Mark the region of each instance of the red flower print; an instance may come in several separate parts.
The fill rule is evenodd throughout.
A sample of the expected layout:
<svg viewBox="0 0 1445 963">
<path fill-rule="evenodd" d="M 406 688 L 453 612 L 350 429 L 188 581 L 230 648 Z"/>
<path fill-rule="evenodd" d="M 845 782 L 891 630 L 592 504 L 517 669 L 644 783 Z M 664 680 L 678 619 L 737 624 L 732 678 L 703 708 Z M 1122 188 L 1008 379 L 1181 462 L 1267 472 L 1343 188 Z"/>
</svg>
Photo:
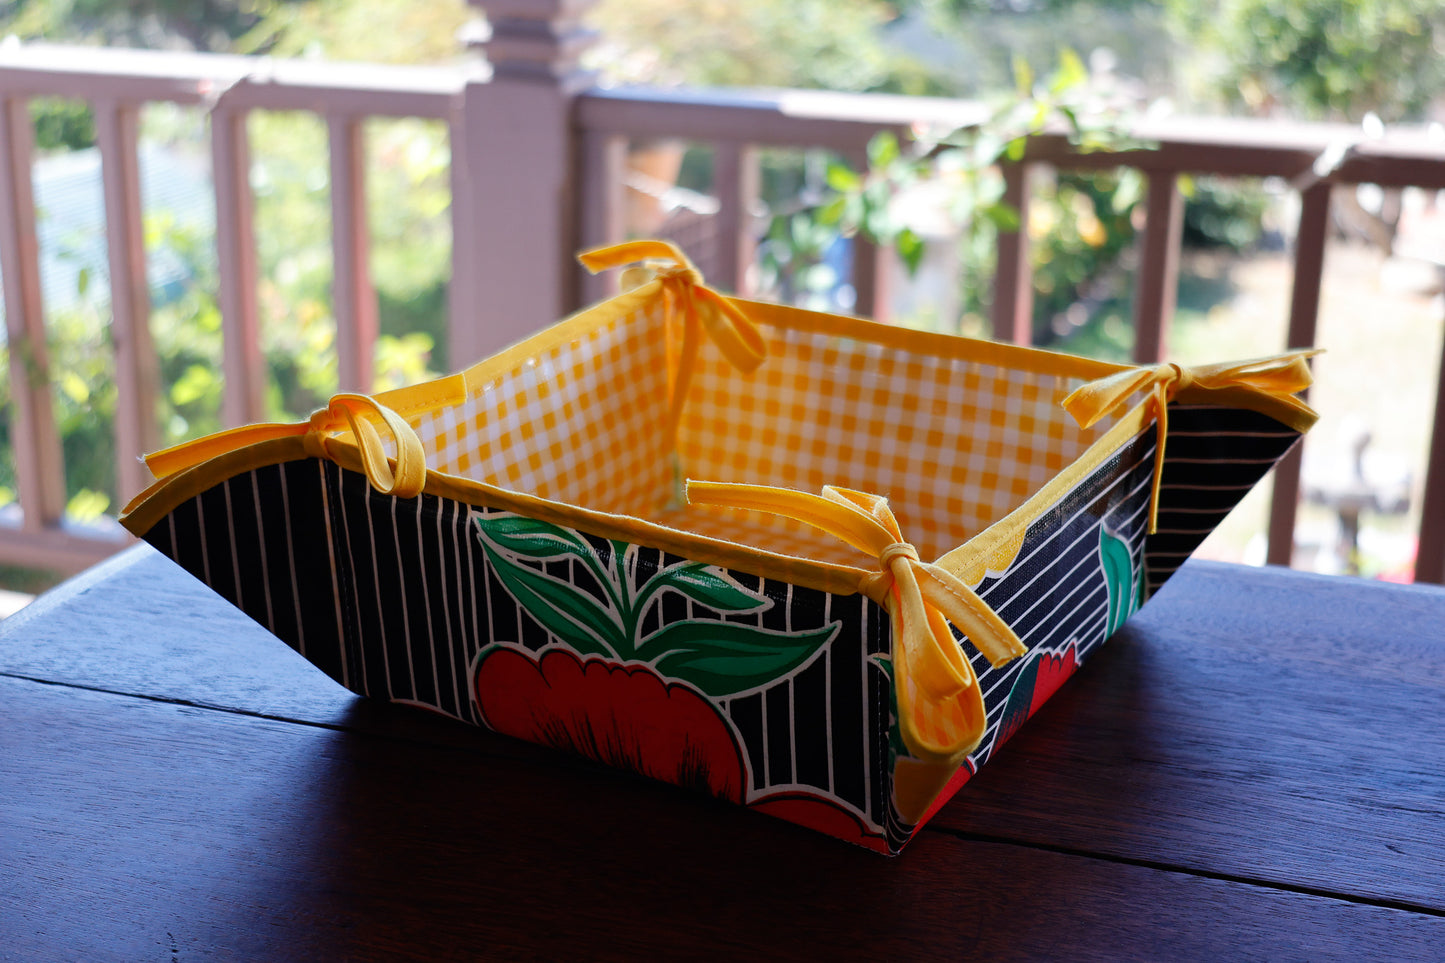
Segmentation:
<svg viewBox="0 0 1445 963">
<path fill-rule="evenodd" d="M 831 800 L 811 793 L 796 791 L 786 791 L 764 797 L 750 804 L 749 808 L 783 819 L 869 849 L 886 854 L 890 852 L 886 839 L 875 830 L 870 830 L 856 814 Z"/>
<path fill-rule="evenodd" d="M 1047 653 L 1042 655 L 1038 662 L 1029 715 L 1031 715 L 1043 705 L 1077 669 L 1076 651 L 1072 646 L 1062 653 Z"/>
<path fill-rule="evenodd" d="M 1071 644 L 1060 652 L 1035 652 L 1028 659 L 1016 677 L 1005 705 L 994 745 L 996 749 L 1014 735 L 1027 719 L 1043 705 L 1078 668 L 1075 646 Z"/>
<path fill-rule="evenodd" d="M 482 657 L 475 674 L 475 694 L 485 724 L 500 733 L 571 752 L 668 783 L 702 791 L 737 804 L 743 801 L 747 784 L 744 760 L 728 722 L 711 702 L 686 684 L 666 682 L 646 665 L 621 665 L 595 657 L 584 660 L 565 648 L 547 649 L 540 657 L 510 648 L 496 648 Z"/>
</svg>

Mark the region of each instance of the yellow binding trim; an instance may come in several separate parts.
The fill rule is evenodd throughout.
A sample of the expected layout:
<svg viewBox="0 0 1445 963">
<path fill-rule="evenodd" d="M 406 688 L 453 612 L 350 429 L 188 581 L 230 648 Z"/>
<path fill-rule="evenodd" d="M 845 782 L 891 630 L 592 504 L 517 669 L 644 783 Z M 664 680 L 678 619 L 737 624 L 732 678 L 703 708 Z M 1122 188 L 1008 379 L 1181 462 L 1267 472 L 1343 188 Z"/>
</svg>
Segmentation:
<svg viewBox="0 0 1445 963">
<path fill-rule="evenodd" d="M 903 539 L 897 522 L 883 497 L 830 486 L 823 487 L 822 495 L 782 488 L 688 480 L 685 494 L 689 503 L 768 512 L 810 524 L 879 559 L 880 570 L 865 575 L 858 586 L 865 595 L 883 599 L 890 616 L 894 642 L 893 669 L 903 741 L 918 758 L 956 764 L 980 743 L 987 725 L 978 679 L 947 624 L 954 624 L 996 668 L 1027 652 L 1015 633 L 970 588 L 946 569 L 920 561 L 917 550 Z"/>
<path fill-rule="evenodd" d="M 363 468 L 372 486 L 381 493 L 413 498 L 424 488 L 427 470 L 425 451 L 420 438 L 398 411 L 417 411 L 465 402 L 467 391 L 465 376 L 455 376 L 372 396 L 340 392 L 306 421 L 286 424 L 273 423 L 242 426 L 168 448 L 146 456 L 145 462 L 157 479 L 164 479 L 219 456 L 253 444 L 294 436 L 302 437 L 308 454 L 337 461 L 337 450 L 330 444 L 341 434 L 350 433 L 359 449 Z M 397 452 L 395 460 L 389 458 L 379 428 L 388 432 Z"/>
<path fill-rule="evenodd" d="M 1155 464 L 1149 511 L 1149 534 L 1155 533 L 1168 427 L 1167 406 L 1170 400 L 1190 389 L 1218 390 L 1243 389 L 1264 395 L 1312 421 L 1316 415 L 1312 409 L 1294 394 L 1311 386 L 1312 376 L 1306 360 L 1320 351 L 1292 352 L 1241 362 L 1185 367 L 1170 363 L 1149 367 L 1130 368 L 1085 384 L 1066 397 L 1061 404 L 1085 430 L 1106 415 L 1122 407 L 1136 391 L 1151 391 L 1157 427 Z"/>
</svg>

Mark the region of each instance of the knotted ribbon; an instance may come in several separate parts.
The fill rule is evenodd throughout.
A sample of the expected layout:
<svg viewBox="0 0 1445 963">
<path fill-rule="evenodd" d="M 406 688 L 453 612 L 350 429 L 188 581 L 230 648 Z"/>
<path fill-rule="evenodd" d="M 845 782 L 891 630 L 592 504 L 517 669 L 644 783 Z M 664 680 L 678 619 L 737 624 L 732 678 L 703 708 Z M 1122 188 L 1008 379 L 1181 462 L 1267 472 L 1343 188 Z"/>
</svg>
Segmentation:
<svg viewBox="0 0 1445 963">
<path fill-rule="evenodd" d="M 387 402 L 416 404 L 424 390 L 428 402 L 457 404 L 466 398 L 465 380 L 459 375 L 436 382 L 372 396 L 344 392 L 333 396 L 326 407 L 317 410 L 304 422 L 254 424 L 223 431 L 147 455 L 144 461 L 158 480 L 183 471 L 209 459 L 246 446 L 276 439 L 301 436 L 308 455 L 335 460 L 335 450 L 330 447 L 340 433 L 349 432 L 355 439 L 368 480 L 379 493 L 408 498 L 419 494 L 424 487 L 427 467 L 424 447 L 416 432 Z M 394 468 L 380 430 L 385 430 L 397 449 Z"/>
<path fill-rule="evenodd" d="M 879 560 L 880 570 L 867 576 L 859 586 L 866 595 L 887 598 L 894 643 L 893 666 L 900 724 L 906 745 L 919 758 L 956 763 L 977 746 L 985 730 L 985 714 L 976 676 L 947 623 L 953 623 L 996 668 L 1027 652 L 1015 633 L 962 581 L 938 565 L 922 562 L 915 547 L 905 541 L 885 498 L 827 485 L 821 495 L 774 487 L 689 480 L 685 491 L 689 503 L 761 511 L 798 520 L 827 532 Z"/>
<path fill-rule="evenodd" d="M 734 367 L 746 373 L 755 370 L 767 356 L 766 343 L 755 324 L 727 298 L 707 286 L 701 274 L 679 248 L 669 242 L 657 240 L 639 240 L 593 250 L 578 254 L 579 261 L 592 273 L 616 267 L 641 264 L 623 273 L 623 287 L 630 290 L 655 279 L 660 281 L 668 299 L 669 319 L 680 316 L 682 339 L 676 366 L 671 375 L 668 438 L 675 444 L 682 407 L 695 365 L 700 329 L 708 335 L 724 356 Z"/>
<path fill-rule="evenodd" d="M 1296 351 L 1242 362 L 1186 367 L 1170 363 L 1149 367 L 1129 368 L 1081 386 L 1063 400 L 1062 405 L 1085 430 L 1102 418 L 1122 407 L 1135 392 L 1149 390 L 1156 417 L 1157 433 L 1154 471 L 1149 510 L 1149 534 L 1156 533 L 1160 491 L 1168 428 L 1167 403 L 1191 385 L 1209 389 L 1243 387 L 1266 394 L 1293 408 L 1308 412 L 1308 406 L 1294 395 L 1312 384 L 1312 376 L 1306 361 L 1319 351 Z"/>
</svg>

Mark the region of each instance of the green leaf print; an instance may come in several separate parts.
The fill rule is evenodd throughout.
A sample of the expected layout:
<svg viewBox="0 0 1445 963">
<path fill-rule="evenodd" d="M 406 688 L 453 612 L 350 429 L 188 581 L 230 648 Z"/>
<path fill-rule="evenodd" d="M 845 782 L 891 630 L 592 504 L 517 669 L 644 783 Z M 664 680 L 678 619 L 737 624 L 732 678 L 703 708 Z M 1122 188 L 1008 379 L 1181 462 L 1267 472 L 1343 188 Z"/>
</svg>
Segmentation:
<svg viewBox="0 0 1445 963">
<path fill-rule="evenodd" d="M 837 633 L 837 625 L 791 633 L 772 631 L 742 624 L 713 620 L 692 620 L 672 623 L 652 635 L 638 651 L 638 658 L 653 662 L 663 675 L 687 681 L 709 696 L 725 696 L 766 684 L 798 668 Z"/>
<path fill-rule="evenodd" d="M 549 633 L 581 654 L 649 663 L 662 675 L 683 681 L 714 697 L 729 695 L 777 680 L 804 664 L 839 631 L 837 622 L 818 629 L 784 632 L 716 619 L 694 619 L 664 623 L 644 634 L 643 619 L 669 590 L 696 604 L 718 612 L 745 613 L 764 611 L 775 603 L 763 593 L 748 590 L 719 567 L 686 560 L 659 568 L 634 592 L 640 566 L 638 546 L 614 540 L 601 556 L 589 541 L 576 532 L 535 519 L 501 513 L 475 515 L 479 540 L 490 564 L 511 598 Z M 601 587 L 603 597 L 528 563 L 569 560 L 584 567 Z"/>
<path fill-rule="evenodd" d="M 664 569 L 652 578 L 639 594 L 639 600 L 644 601 L 663 590 L 671 589 L 704 606 L 722 612 L 742 612 L 755 611 L 769 606 L 769 600 L 745 589 L 712 567 L 700 562 L 688 562 Z"/>
<path fill-rule="evenodd" d="M 1135 577 L 1133 562 L 1127 543 L 1113 534 L 1101 528 L 1100 533 L 1100 558 L 1108 593 L 1108 610 L 1105 635 L 1110 637 L 1139 606 L 1142 580 Z"/>
<path fill-rule="evenodd" d="M 503 585 L 521 607 L 551 634 L 567 642 L 582 654 L 618 656 L 627 648 L 622 628 L 611 611 L 601 605 L 590 595 L 559 579 L 507 559 L 484 542 L 483 547 Z"/>
<path fill-rule="evenodd" d="M 581 558 L 591 554 L 590 548 L 573 532 L 538 520 L 521 516 L 491 514 L 477 517 L 477 524 L 495 545 L 511 553 L 539 560 L 571 555 Z"/>
</svg>

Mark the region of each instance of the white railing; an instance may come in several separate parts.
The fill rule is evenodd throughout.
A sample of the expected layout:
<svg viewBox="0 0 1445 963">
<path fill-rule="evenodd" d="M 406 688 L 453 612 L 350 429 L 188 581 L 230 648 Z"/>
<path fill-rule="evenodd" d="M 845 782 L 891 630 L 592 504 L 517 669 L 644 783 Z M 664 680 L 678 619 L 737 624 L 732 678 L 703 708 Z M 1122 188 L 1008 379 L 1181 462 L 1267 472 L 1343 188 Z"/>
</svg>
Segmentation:
<svg viewBox="0 0 1445 963">
<path fill-rule="evenodd" d="M 630 139 L 665 137 L 712 144 L 718 209 L 710 275 L 720 286 L 743 292 L 756 237 L 747 215 L 758 195 L 758 148 L 817 146 L 861 162 L 869 139 L 881 129 L 905 130 L 917 120 L 965 125 L 983 116 L 978 105 L 949 101 L 803 91 L 591 90 L 574 66 L 586 34 L 576 23 L 579 4 L 562 0 L 471 0 L 491 14 L 491 35 L 479 43 L 488 59 L 442 68 L 387 67 L 32 45 L 0 50 L 0 248 L 10 349 L 15 453 L 22 524 L 0 528 L 0 562 L 72 570 L 116 550 L 117 537 L 81 534 L 65 524 L 63 466 L 51 408 L 30 170 L 33 138 L 26 103 L 37 96 L 69 96 L 92 104 L 102 159 L 118 390 L 116 421 L 119 495 L 127 499 L 149 480 L 134 454 L 155 446 L 156 359 L 150 343 L 136 143 L 138 108 L 155 100 L 201 107 L 209 112 L 224 341 L 223 421 L 230 425 L 261 418 L 263 373 L 256 303 L 257 277 L 245 118 L 253 110 L 307 110 L 325 120 L 329 134 L 334 264 L 333 298 L 341 388 L 367 388 L 376 329 L 376 302 L 368 272 L 361 122 L 372 116 L 432 118 L 447 123 L 452 151 L 452 271 L 448 355 L 457 362 L 479 358 L 606 292 L 570 260 L 578 247 L 621 239 L 625 150 Z M 1136 360 L 1160 361 L 1174 305 L 1182 216 L 1178 179 L 1182 173 L 1284 178 L 1298 187 L 1302 199 L 1288 335 L 1289 346 L 1314 343 L 1332 184 L 1360 183 L 1445 189 L 1445 148 L 1423 136 L 1401 133 L 1351 146 L 1326 170 L 1316 161 L 1353 137 L 1345 127 L 1191 119 L 1144 125 L 1133 132 L 1152 149 L 1114 154 L 1075 154 L 1062 137 L 1036 138 L 1026 160 L 1005 170 L 1009 201 L 1025 209 L 1031 172 L 1039 165 L 1075 168 L 1128 165 L 1145 173 L 1149 185 L 1136 298 Z M 1416 578 L 1445 583 L 1445 400 L 1444 389 L 1436 397 Z M 1027 343 L 1032 313 L 1027 234 L 1001 236 L 994 299 L 994 336 Z M 1270 561 L 1288 563 L 1299 490 L 1298 455 L 1278 469 L 1270 526 Z M 883 313 L 881 258 L 864 244 L 853 264 L 859 314 Z"/>
</svg>

